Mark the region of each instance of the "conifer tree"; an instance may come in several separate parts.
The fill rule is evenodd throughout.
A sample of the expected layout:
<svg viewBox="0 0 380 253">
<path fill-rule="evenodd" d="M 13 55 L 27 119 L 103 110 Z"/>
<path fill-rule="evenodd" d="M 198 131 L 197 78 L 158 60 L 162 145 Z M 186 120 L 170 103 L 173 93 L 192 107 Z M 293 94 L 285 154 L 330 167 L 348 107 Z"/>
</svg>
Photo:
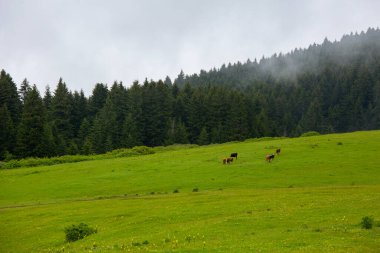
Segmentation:
<svg viewBox="0 0 380 253">
<path fill-rule="evenodd" d="M 25 99 L 26 93 L 28 93 L 31 89 L 31 88 L 29 84 L 29 83 L 26 78 L 25 78 L 21 84 L 20 86 L 19 93 L 20 100 L 21 100 L 23 104 Z"/>
<path fill-rule="evenodd" d="M 116 118 L 116 114 L 111 101 L 110 98 L 107 98 L 106 104 L 96 116 L 93 125 L 90 136 L 90 139 L 92 143 L 92 153 L 103 153 L 111 150 L 115 148 L 116 138 L 118 138 Z"/>
<path fill-rule="evenodd" d="M 60 78 L 52 100 L 52 118 L 54 126 L 55 127 L 57 136 L 54 137 L 59 139 L 57 144 L 62 145 L 59 149 L 65 153 L 64 151 L 67 147 L 70 141 L 73 136 L 73 127 L 70 119 L 72 110 L 71 97 L 66 85 L 62 80 L 62 78 Z"/>
<path fill-rule="evenodd" d="M 3 70 L 1 70 L 0 75 L 0 106 L 6 105 L 11 117 L 14 124 L 16 126 L 19 121 L 21 113 L 21 102 L 18 95 L 17 91 L 17 87 L 15 83 L 13 81 L 10 75 L 8 74 Z"/>
<path fill-rule="evenodd" d="M 84 94 L 83 89 L 79 92 L 75 91 L 72 97 L 71 107 L 70 118 L 70 124 L 72 125 L 72 129 L 73 137 L 77 138 L 80 127 L 83 120 L 87 115 L 87 100 Z"/>
<path fill-rule="evenodd" d="M 209 144 L 209 138 L 207 130 L 205 127 L 203 127 L 198 137 L 197 142 L 198 145 L 205 145 Z"/>
<path fill-rule="evenodd" d="M 178 122 L 177 125 L 174 138 L 174 142 L 180 144 L 188 144 L 189 142 L 188 135 L 186 127 L 183 122 Z"/>
<path fill-rule="evenodd" d="M 84 118 L 81 123 L 78 133 L 77 141 L 78 149 L 81 150 L 86 140 L 90 133 L 91 129 L 91 125 L 87 118 Z M 82 151 L 81 152 L 82 154 Z"/>
<path fill-rule="evenodd" d="M 89 115 L 89 119 L 93 119 L 98 112 L 102 109 L 106 101 L 108 94 L 108 90 L 107 85 L 101 83 L 97 83 L 94 89 L 93 89 L 91 97 L 89 99 L 88 105 Z"/>
<path fill-rule="evenodd" d="M 0 108 L 0 160 L 6 158 L 6 155 L 13 152 L 15 139 L 15 132 L 14 125 L 6 104 L 3 104 Z"/>
<path fill-rule="evenodd" d="M 133 117 L 132 113 L 129 113 L 126 117 L 123 124 L 122 135 L 122 139 L 121 137 L 122 143 L 122 147 L 129 148 L 131 148 L 135 146 L 141 145 L 141 141 L 140 141 L 136 122 L 133 118 Z"/>
<path fill-rule="evenodd" d="M 46 112 L 43 103 L 42 99 L 35 85 L 30 91 L 26 93 L 22 115 L 20 124 L 18 128 L 17 139 L 17 153 L 19 157 L 40 157 L 47 156 L 48 152 L 46 149 L 50 144 L 45 142 L 49 139 L 43 135 L 47 134 L 45 128 L 47 123 L 46 120 Z"/>
</svg>

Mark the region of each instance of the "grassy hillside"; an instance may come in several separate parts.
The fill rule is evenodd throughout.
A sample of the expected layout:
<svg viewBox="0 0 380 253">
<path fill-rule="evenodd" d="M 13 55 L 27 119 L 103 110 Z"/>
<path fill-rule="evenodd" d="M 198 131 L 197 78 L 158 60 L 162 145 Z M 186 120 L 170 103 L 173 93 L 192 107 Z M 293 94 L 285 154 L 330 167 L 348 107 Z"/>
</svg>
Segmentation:
<svg viewBox="0 0 380 253">
<path fill-rule="evenodd" d="M 288 139 L 249 140 L 244 142 L 174 150 L 144 156 L 90 161 L 41 167 L 23 168 L 0 171 L 0 252 L 104 252 L 115 251 L 150 252 L 351 252 L 377 252 L 380 245 L 380 226 L 367 230 L 361 229 L 359 224 L 363 216 L 373 216 L 375 220 L 380 221 L 380 131 L 371 131 Z M 98 233 L 74 243 L 66 243 L 63 230 L 66 226 L 83 222 L 98 228 Z M 222 165 L 222 158 L 232 152 L 239 152 L 238 160 L 229 165 Z M 264 159 L 266 154 L 273 153 L 276 147 L 281 147 L 282 153 L 269 164 Z"/>
</svg>

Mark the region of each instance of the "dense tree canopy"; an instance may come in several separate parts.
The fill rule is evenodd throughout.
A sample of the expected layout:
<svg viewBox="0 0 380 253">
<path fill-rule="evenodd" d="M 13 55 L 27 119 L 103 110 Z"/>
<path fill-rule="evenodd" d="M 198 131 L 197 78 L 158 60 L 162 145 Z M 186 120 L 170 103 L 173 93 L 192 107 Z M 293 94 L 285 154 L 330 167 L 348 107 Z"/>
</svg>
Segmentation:
<svg viewBox="0 0 380 253">
<path fill-rule="evenodd" d="M 70 92 L 61 78 L 52 94 L 47 86 L 43 99 L 35 86 L 30 86 L 26 78 L 20 85 L 19 91 L 8 73 L 2 70 L 0 74 L 0 159 L 33 156 L 39 157 L 69 154 L 86 154 L 107 152 L 113 149 L 141 145 L 154 146 L 178 143 L 196 143 L 202 145 L 266 136 L 296 136 L 307 131 L 317 131 L 323 133 L 376 129 L 380 129 L 380 29 L 369 29 L 365 33 L 345 35 L 340 41 L 331 42 L 326 39 L 320 46 L 315 44 L 306 49 L 296 49 L 287 54 L 276 54 L 271 57 L 247 62 L 223 65 L 219 68 L 188 76 L 182 71 L 173 83 L 168 76 L 162 81 L 145 80 L 142 84 L 135 82 L 131 87 L 127 88 L 117 81 L 109 89 L 106 84 L 97 83 L 89 99 L 85 97 L 83 91 Z"/>
</svg>

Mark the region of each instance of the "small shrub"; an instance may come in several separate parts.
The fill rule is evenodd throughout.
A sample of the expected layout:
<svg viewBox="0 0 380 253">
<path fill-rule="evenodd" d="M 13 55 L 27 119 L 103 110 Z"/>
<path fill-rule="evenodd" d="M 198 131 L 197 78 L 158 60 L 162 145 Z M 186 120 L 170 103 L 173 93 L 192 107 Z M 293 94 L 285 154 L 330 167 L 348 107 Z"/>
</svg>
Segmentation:
<svg viewBox="0 0 380 253">
<path fill-rule="evenodd" d="M 316 136 L 320 135 L 320 133 L 316 131 L 308 131 L 310 132 L 306 132 L 301 135 L 301 137 L 303 137 Z"/>
<path fill-rule="evenodd" d="M 152 148 L 144 146 L 137 146 L 132 148 L 132 152 L 137 154 L 142 155 L 154 154 L 155 152 Z"/>
<path fill-rule="evenodd" d="M 198 192 L 200 190 L 197 188 L 195 188 L 191 191 L 194 192 Z"/>
<path fill-rule="evenodd" d="M 374 218 L 369 216 L 365 216 L 364 218 L 363 216 L 361 223 L 361 227 L 364 229 L 371 229 L 373 226 L 374 222 Z"/>
<path fill-rule="evenodd" d="M 71 242 L 79 240 L 90 235 L 94 233 L 97 233 L 97 229 L 92 228 L 88 226 L 88 225 L 84 223 L 80 223 L 79 225 L 74 225 L 74 224 L 70 226 L 65 228 L 66 240 L 66 241 Z"/>
<path fill-rule="evenodd" d="M 149 243 L 150 242 L 146 240 L 141 243 L 144 245 L 148 245 Z"/>
<path fill-rule="evenodd" d="M 172 192 L 175 193 L 179 193 L 179 191 L 180 190 L 176 189 Z"/>
<path fill-rule="evenodd" d="M 14 155 L 7 151 L 5 151 L 4 157 L 4 161 L 7 162 L 16 158 Z"/>
<path fill-rule="evenodd" d="M 342 142 L 338 142 L 337 145 L 343 145 L 343 143 Z"/>
</svg>

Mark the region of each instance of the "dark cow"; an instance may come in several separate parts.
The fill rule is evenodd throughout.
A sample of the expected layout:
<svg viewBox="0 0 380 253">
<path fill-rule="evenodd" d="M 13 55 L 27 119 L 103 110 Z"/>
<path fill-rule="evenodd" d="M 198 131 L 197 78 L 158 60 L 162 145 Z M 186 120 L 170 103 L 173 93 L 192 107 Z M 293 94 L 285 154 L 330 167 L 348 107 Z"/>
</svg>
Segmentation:
<svg viewBox="0 0 380 253">
<path fill-rule="evenodd" d="M 235 157 L 237 161 L 238 153 L 231 153 L 230 157 Z"/>
<path fill-rule="evenodd" d="M 276 154 L 279 155 L 280 155 L 281 151 L 281 149 L 279 147 L 276 151 Z"/>
<path fill-rule="evenodd" d="M 274 159 L 275 155 L 273 154 L 269 155 L 266 156 L 266 161 L 270 162 Z"/>
</svg>

